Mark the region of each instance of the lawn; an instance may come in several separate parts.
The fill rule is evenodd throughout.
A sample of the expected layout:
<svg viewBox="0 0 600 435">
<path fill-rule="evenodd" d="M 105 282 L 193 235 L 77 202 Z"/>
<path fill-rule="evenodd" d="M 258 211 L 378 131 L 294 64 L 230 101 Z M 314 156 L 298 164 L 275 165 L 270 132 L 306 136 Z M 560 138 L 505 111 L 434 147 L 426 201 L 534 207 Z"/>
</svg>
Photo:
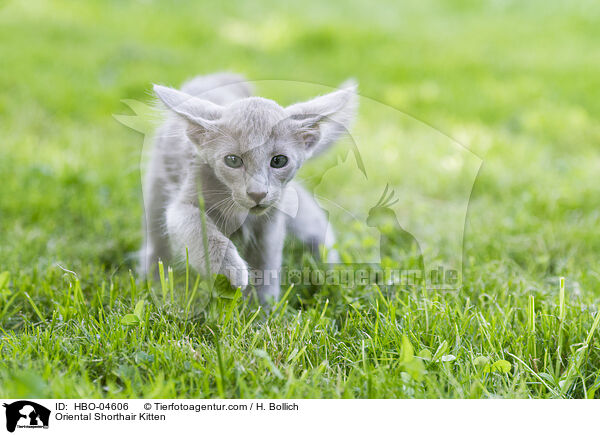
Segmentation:
<svg viewBox="0 0 600 435">
<path fill-rule="evenodd" d="M 600 165 L 600 3 L 591 1 L 484 1 L 362 2 L 161 2 L 0 0 L 0 397 L 381 398 L 592 398 L 600 384 L 600 191 L 597 184 Z M 368 183 L 346 162 L 328 171 L 327 157 L 307 165 L 301 176 L 322 195 L 366 207 L 376 202 L 380 187 L 392 181 L 403 204 L 401 217 L 428 241 L 423 247 L 434 261 L 449 257 L 461 265 L 462 285 L 452 290 L 366 285 L 349 288 L 331 285 L 284 289 L 285 297 L 268 313 L 236 295 L 212 296 L 180 267 L 166 283 L 147 283 L 136 272 L 136 256 L 142 237 L 143 206 L 139 163 L 144 137 L 115 120 L 114 114 L 133 115 L 122 99 L 149 103 L 152 82 L 176 86 L 193 75 L 221 70 L 236 71 L 257 82 L 259 92 L 285 103 L 310 96 L 323 86 L 334 87 L 350 76 L 357 78 L 363 98 L 354 134 L 370 175 Z M 374 233 L 333 214 L 341 255 L 348 264 L 361 262 L 374 247 Z M 287 248 L 286 264 L 310 267 L 315 263 Z M 452 176 L 447 176 L 457 162 L 439 150 L 446 147 L 467 155 Z M 395 261 L 393 242 L 385 261 Z"/>
</svg>

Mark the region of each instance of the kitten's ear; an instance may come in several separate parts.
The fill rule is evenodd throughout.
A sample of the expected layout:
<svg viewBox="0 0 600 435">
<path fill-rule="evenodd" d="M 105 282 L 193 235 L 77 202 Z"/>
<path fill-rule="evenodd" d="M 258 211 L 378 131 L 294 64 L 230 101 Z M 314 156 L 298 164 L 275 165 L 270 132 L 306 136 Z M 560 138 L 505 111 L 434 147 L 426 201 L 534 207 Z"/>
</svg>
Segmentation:
<svg viewBox="0 0 600 435">
<path fill-rule="evenodd" d="M 165 106 L 188 122 L 187 134 L 194 142 L 199 143 L 201 137 L 205 132 L 216 130 L 216 122 L 222 115 L 223 111 L 223 107 L 204 99 L 198 98 L 178 90 L 159 85 L 154 85 L 153 90 Z"/>
<path fill-rule="evenodd" d="M 313 99 L 309 101 L 295 104 L 286 108 L 286 112 L 293 121 L 310 155 L 322 152 L 324 150 L 341 136 L 348 131 L 355 117 L 358 105 L 357 90 L 357 83 L 353 80 L 348 80 L 341 85 L 339 90 Z"/>
</svg>

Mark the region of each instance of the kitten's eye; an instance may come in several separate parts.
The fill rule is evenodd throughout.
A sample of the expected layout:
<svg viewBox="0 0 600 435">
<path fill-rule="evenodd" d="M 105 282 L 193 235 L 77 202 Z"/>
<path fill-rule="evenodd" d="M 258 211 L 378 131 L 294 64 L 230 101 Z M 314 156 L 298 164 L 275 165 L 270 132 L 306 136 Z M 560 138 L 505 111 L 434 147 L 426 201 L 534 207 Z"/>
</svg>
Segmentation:
<svg viewBox="0 0 600 435">
<path fill-rule="evenodd" d="M 224 161 L 226 165 L 232 168 L 239 168 L 243 163 L 241 157 L 234 155 L 228 155 L 224 157 Z"/>
<path fill-rule="evenodd" d="M 271 160 L 270 166 L 274 168 L 281 168 L 285 166 L 288 162 L 288 158 L 286 156 L 282 155 L 276 155 L 278 156 L 274 156 Z"/>
</svg>

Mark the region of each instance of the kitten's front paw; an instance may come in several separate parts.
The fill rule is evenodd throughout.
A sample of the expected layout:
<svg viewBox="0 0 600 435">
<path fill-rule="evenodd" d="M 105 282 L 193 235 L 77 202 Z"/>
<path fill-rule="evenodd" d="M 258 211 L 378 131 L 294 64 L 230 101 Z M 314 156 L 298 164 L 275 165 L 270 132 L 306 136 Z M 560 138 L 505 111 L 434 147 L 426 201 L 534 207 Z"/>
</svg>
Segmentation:
<svg viewBox="0 0 600 435">
<path fill-rule="evenodd" d="M 242 291 L 245 290 L 249 282 L 249 275 L 248 268 L 246 264 L 236 252 L 235 255 L 231 255 L 224 263 L 221 272 L 229 281 L 234 288 L 241 288 Z"/>
<path fill-rule="evenodd" d="M 247 269 L 228 269 L 224 274 L 229 280 L 231 284 L 234 288 L 239 288 L 243 291 L 245 290 L 248 284 L 249 278 Z"/>
</svg>

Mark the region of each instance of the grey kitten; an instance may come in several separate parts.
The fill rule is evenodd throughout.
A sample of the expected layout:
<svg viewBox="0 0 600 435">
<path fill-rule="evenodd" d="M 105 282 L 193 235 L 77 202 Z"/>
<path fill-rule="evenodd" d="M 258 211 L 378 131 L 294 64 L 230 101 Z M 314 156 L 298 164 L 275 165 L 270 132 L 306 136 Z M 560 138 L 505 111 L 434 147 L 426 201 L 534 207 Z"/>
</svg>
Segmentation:
<svg viewBox="0 0 600 435">
<path fill-rule="evenodd" d="M 146 238 L 141 261 L 142 270 L 145 274 L 159 259 L 168 260 L 173 254 L 181 259 L 188 248 L 190 266 L 205 275 L 207 264 L 212 273 L 223 273 L 234 287 L 247 288 L 250 273 L 258 278 L 255 285 L 261 303 L 278 297 L 280 290 L 279 272 L 282 264 L 282 252 L 286 231 L 290 231 L 318 254 L 320 246 L 325 246 L 329 252 L 328 260 L 335 263 L 337 255 L 332 248 L 334 238 L 325 214 L 306 190 L 292 180 L 297 171 L 307 159 L 328 147 L 346 131 L 355 115 L 357 105 L 356 84 L 348 82 L 338 91 L 284 108 L 270 100 L 252 96 L 251 89 L 241 76 L 225 73 L 219 73 L 207 76 L 199 76 L 185 83 L 180 91 L 155 84 L 154 91 L 168 109 L 169 115 L 157 132 L 145 181 L 146 219 Z M 207 250 L 203 242 L 203 227 L 199 195 L 204 202 Z"/>
</svg>

